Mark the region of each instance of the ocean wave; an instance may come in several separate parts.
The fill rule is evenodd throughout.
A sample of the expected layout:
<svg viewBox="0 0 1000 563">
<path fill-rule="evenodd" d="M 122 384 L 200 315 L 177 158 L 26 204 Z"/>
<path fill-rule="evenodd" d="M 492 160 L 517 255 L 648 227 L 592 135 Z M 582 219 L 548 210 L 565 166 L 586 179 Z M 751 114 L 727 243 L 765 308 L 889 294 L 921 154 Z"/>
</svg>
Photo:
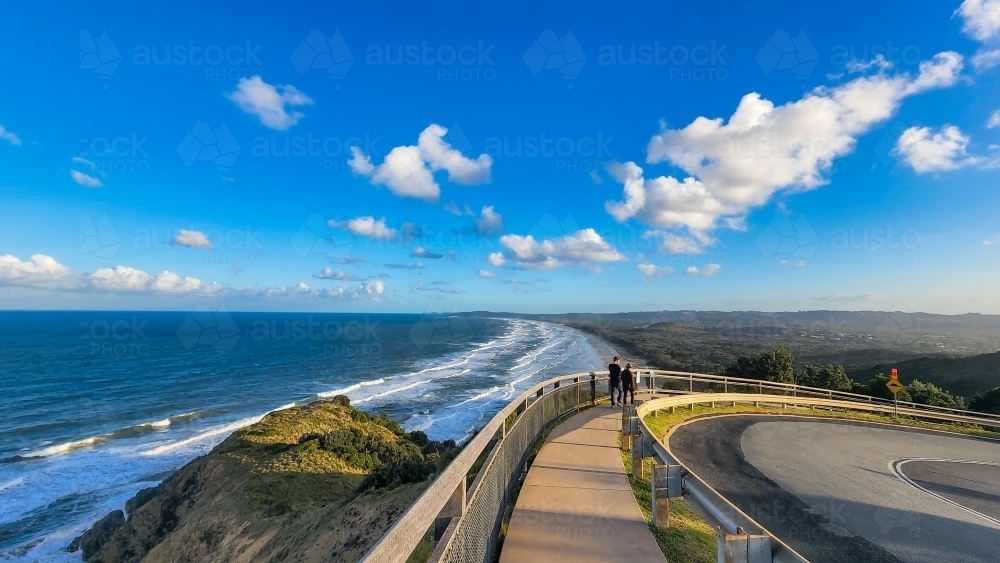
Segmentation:
<svg viewBox="0 0 1000 563">
<path fill-rule="evenodd" d="M 216 411 L 195 411 L 172 416 L 164 419 L 126 426 L 109 433 L 102 434 L 49 446 L 42 449 L 14 456 L 3 461 L 9 462 L 30 460 L 49 457 L 74 451 L 79 449 L 92 447 L 112 441 L 136 437 L 155 432 L 160 432 L 176 423 L 195 420 L 209 415 Z"/>
</svg>

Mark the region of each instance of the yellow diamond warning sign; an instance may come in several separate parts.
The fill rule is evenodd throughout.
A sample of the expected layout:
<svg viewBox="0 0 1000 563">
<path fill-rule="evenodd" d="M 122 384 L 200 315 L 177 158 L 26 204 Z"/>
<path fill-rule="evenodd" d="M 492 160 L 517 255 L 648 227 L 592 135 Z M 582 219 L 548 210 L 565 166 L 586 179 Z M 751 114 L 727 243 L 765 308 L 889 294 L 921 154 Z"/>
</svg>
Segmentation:
<svg viewBox="0 0 1000 563">
<path fill-rule="evenodd" d="M 898 394 L 904 387 L 897 379 L 890 379 L 886 384 L 887 388 L 894 394 Z"/>
</svg>

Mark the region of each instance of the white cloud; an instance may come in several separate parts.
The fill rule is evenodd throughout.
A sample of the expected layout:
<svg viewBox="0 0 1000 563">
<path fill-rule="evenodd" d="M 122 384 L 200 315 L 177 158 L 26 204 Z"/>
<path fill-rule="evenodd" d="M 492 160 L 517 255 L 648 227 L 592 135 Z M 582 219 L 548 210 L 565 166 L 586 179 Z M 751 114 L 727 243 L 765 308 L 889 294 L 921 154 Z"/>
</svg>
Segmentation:
<svg viewBox="0 0 1000 563">
<path fill-rule="evenodd" d="M 487 256 L 487 262 L 494 267 L 500 268 L 504 266 L 506 262 L 506 258 L 501 252 L 495 252 L 497 253 L 492 253 Z"/>
<path fill-rule="evenodd" d="M 498 240 L 518 262 L 520 267 L 527 269 L 547 269 L 558 268 L 566 263 L 611 262 L 622 261 L 626 259 L 593 229 L 588 227 L 571 234 L 538 241 L 531 235 L 504 235 Z"/>
<path fill-rule="evenodd" d="M 379 240 L 394 240 L 399 237 L 399 231 L 386 225 L 386 221 L 384 217 L 376 220 L 371 216 L 365 216 L 341 222 L 332 220 L 327 223 L 330 227 L 348 230 L 356 235 Z"/>
<path fill-rule="evenodd" d="M 456 202 L 452 201 L 447 203 L 442 206 L 448 212 L 456 216 L 462 216 L 463 214 L 462 210 Z"/>
<path fill-rule="evenodd" d="M 685 270 L 685 274 L 689 276 L 703 276 L 708 277 L 716 275 L 721 269 L 721 265 L 716 263 L 710 263 L 701 268 L 693 266 L 689 267 Z"/>
<path fill-rule="evenodd" d="M 103 183 L 99 179 L 76 170 L 71 170 L 70 173 L 71 178 L 78 184 L 87 187 L 103 187 Z"/>
<path fill-rule="evenodd" d="M 835 159 L 854 152 L 858 138 L 894 115 L 905 98 L 935 88 L 951 86 L 958 80 L 963 58 L 955 52 L 944 52 L 920 64 L 918 75 L 881 73 L 857 78 L 840 86 L 815 88 L 799 100 L 776 106 L 756 93 L 746 94 L 729 120 L 699 117 L 683 129 L 666 129 L 651 138 L 647 151 L 647 161 L 652 164 L 667 162 L 688 174 L 682 180 L 668 175 L 646 180 L 640 167 L 631 162 L 610 167 L 609 173 L 623 185 L 623 201 L 609 201 L 605 208 L 619 223 L 634 218 L 652 227 L 679 231 L 690 239 L 710 239 L 710 234 L 726 219 L 739 219 L 755 208 L 766 204 L 778 191 L 806 191 L 826 184 Z"/>
<path fill-rule="evenodd" d="M 378 300 L 385 293 L 386 287 L 383 281 L 376 280 L 364 282 L 357 286 L 352 287 L 344 286 L 323 289 L 318 292 L 319 297 L 327 299 L 350 300 Z"/>
<path fill-rule="evenodd" d="M 151 275 L 141 270 L 120 265 L 114 268 L 103 268 L 95 271 L 89 275 L 88 280 L 91 287 L 110 291 L 133 292 L 180 293 L 213 294 L 223 289 L 219 283 L 206 283 L 196 278 L 188 277 L 182 277 L 174 273 L 165 270 L 155 275 Z"/>
<path fill-rule="evenodd" d="M 502 234 L 504 230 L 504 223 L 502 215 L 494 210 L 494 206 L 484 206 L 480 216 L 475 221 L 477 232 L 483 236 L 489 236 Z"/>
<path fill-rule="evenodd" d="M 203 232 L 199 231 L 181 229 L 177 234 L 172 241 L 172 245 L 192 248 L 209 249 L 213 246 L 207 235 Z"/>
<path fill-rule="evenodd" d="M 1000 48 L 996 48 L 1000 42 L 1000 0 L 965 0 L 955 12 L 963 21 L 963 31 L 966 35 L 982 44 L 972 58 L 972 63 L 976 71 L 982 72 L 1000 64 Z"/>
<path fill-rule="evenodd" d="M 814 298 L 816 300 L 830 302 L 845 302 L 868 301 L 874 301 L 882 298 L 882 294 L 868 293 L 859 295 L 851 294 L 837 294 L 825 296 L 818 296 Z"/>
<path fill-rule="evenodd" d="M 500 276 L 492 272 L 485 270 L 481 269 L 476 273 L 480 278 L 489 279 L 496 279 Z"/>
<path fill-rule="evenodd" d="M 846 70 L 850 73 L 857 73 L 866 72 L 871 69 L 877 67 L 880 72 L 885 71 L 893 67 L 893 63 L 885 58 L 883 54 L 879 54 L 868 62 L 856 61 L 849 61 L 846 65 Z"/>
<path fill-rule="evenodd" d="M 385 264 L 386 267 L 393 269 L 406 269 L 410 270 L 417 269 L 422 269 L 425 267 L 423 263 L 419 262 L 414 263 L 397 263 Z"/>
<path fill-rule="evenodd" d="M 466 293 L 462 289 L 446 287 L 440 287 L 433 284 L 430 286 L 420 283 L 419 283 L 412 288 L 412 291 L 430 291 L 456 295 Z"/>
<path fill-rule="evenodd" d="M 80 157 L 72 157 L 72 163 L 78 164 L 89 167 L 92 171 L 96 171 L 98 167 L 97 163 L 87 159 Z"/>
<path fill-rule="evenodd" d="M 987 124 L 987 128 L 993 128 L 1000 127 L 1000 110 L 995 110 L 991 115 L 988 120 Z"/>
<path fill-rule="evenodd" d="M 27 261 L 22 261 L 13 255 L 6 255 L 0 256 L 0 285 L 15 286 L 44 286 L 51 285 L 65 277 L 69 272 L 69 268 L 61 264 L 49 255 L 35 254 Z"/>
<path fill-rule="evenodd" d="M 669 267 L 663 267 L 657 266 L 651 263 L 641 263 L 637 265 L 637 270 L 645 276 L 650 277 L 668 275 L 675 271 Z"/>
<path fill-rule="evenodd" d="M 963 31 L 967 36 L 980 42 L 986 42 L 1000 38 L 1000 0 L 964 0 L 956 12 L 963 20 Z"/>
<path fill-rule="evenodd" d="M 927 127 L 912 127 L 905 130 L 900 136 L 892 153 L 900 158 L 919 173 L 952 170 L 979 163 L 981 159 L 967 155 L 966 149 L 969 143 L 969 137 L 963 134 L 958 127 L 948 125 L 935 132 Z"/>
<path fill-rule="evenodd" d="M 7 130 L 0 124 L 0 139 L 5 140 L 11 144 L 11 145 L 18 146 L 22 144 L 18 136 L 12 132 Z"/>
<path fill-rule="evenodd" d="M 980 72 L 990 69 L 1000 64 L 1000 49 L 990 49 L 980 48 L 972 57 L 972 63 L 975 69 Z"/>
<path fill-rule="evenodd" d="M 440 185 L 434 180 L 433 172 L 446 169 L 449 181 L 464 185 L 476 185 L 490 182 L 492 161 L 490 156 L 483 154 L 474 160 L 466 157 L 444 140 L 448 129 L 433 123 L 420 133 L 417 145 L 398 146 L 392 149 L 378 167 L 357 147 L 351 147 L 352 157 L 349 162 L 351 169 L 357 174 L 367 177 L 372 185 L 385 185 L 394 194 L 400 197 L 411 197 L 435 203 L 440 198 Z"/>
<path fill-rule="evenodd" d="M 359 281 L 359 278 L 355 275 L 350 273 L 346 273 L 340 270 L 335 272 L 330 268 L 328 267 L 313 276 L 319 279 L 345 281 Z"/>
<path fill-rule="evenodd" d="M 310 105 L 314 103 L 312 99 L 291 85 L 276 86 L 266 83 L 258 76 L 240 79 L 236 90 L 226 96 L 241 109 L 247 113 L 258 117 L 263 126 L 277 130 L 286 130 L 295 125 L 304 114 L 297 111 L 288 112 L 285 106 L 297 106 Z"/>
<path fill-rule="evenodd" d="M 443 254 L 430 251 L 423 247 L 418 246 L 414 248 L 411 252 L 411 257 L 416 258 L 434 259 L 438 259 L 445 258 Z"/>
</svg>

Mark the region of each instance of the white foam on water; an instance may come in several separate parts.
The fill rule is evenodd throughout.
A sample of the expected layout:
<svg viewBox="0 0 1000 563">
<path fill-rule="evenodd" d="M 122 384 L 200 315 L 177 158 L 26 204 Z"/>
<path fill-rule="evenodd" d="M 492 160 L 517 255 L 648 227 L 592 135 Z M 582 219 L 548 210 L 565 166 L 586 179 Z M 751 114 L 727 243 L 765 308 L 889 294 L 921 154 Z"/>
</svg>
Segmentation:
<svg viewBox="0 0 1000 563">
<path fill-rule="evenodd" d="M 16 527 L 63 504 L 72 507 L 88 506 L 83 512 L 61 511 L 57 528 L 40 529 L 35 538 L 44 540 L 25 551 L 19 548 L 0 554 L 0 561 L 22 563 L 40 561 L 79 562 L 79 555 L 64 552 L 70 540 L 109 511 L 119 508 L 140 488 L 154 484 L 147 482 L 151 475 L 165 474 L 213 448 L 230 433 L 262 419 L 267 413 L 208 424 L 177 424 L 210 415 L 207 411 L 186 413 L 139 424 L 112 432 L 54 445 L 41 443 L 30 455 L 33 459 L 0 465 L 0 527 Z M 504 321 L 505 331 L 485 342 L 458 345 L 456 350 L 437 358 L 419 361 L 407 369 L 379 374 L 371 379 L 319 392 L 268 412 L 298 406 L 316 397 L 325 398 L 345 394 L 357 405 L 371 410 L 391 405 L 397 412 L 411 404 L 416 413 L 404 419 L 406 429 L 426 431 L 433 439 L 464 439 L 484 424 L 511 399 L 535 383 L 561 373 L 596 369 L 602 362 L 583 335 L 562 326 L 518 319 Z"/>
</svg>

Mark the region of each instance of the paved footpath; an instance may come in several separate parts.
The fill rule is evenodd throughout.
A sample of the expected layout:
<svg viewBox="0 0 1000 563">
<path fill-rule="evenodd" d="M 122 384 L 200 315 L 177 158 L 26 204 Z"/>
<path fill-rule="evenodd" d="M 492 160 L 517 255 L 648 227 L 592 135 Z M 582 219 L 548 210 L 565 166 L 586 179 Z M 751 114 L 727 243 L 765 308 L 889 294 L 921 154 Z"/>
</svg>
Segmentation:
<svg viewBox="0 0 1000 563">
<path fill-rule="evenodd" d="M 550 435 L 533 462 L 515 505 L 501 553 L 500 563 L 574 562 L 578 563 L 620 561 L 632 563 L 661 563 L 665 561 L 636 503 L 620 457 L 618 439 L 621 428 L 621 411 L 604 403 L 574 416 L 557 427 Z"/>
</svg>

